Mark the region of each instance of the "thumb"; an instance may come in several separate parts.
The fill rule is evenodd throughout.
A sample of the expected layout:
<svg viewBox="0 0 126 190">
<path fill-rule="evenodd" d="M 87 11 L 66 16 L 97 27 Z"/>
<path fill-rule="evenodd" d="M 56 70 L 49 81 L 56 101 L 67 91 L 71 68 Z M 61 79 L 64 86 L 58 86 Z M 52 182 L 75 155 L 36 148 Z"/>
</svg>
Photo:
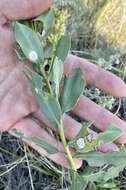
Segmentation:
<svg viewBox="0 0 126 190">
<path fill-rule="evenodd" d="M 4 24 L 10 21 L 21 19 L 25 19 L 37 16 L 38 15 L 47 10 L 51 5 L 53 1 L 54 0 L 21 0 L 23 1 L 17 0 L 11 0 L 13 1 L 7 0 L 0 0 L 0 24 Z"/>
</svg>

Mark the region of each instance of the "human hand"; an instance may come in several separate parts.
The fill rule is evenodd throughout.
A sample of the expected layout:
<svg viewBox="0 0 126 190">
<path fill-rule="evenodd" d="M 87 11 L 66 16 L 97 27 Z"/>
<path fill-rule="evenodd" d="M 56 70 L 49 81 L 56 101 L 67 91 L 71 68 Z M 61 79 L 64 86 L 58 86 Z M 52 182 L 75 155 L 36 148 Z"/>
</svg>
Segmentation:
<svg viewBox="0 0 126 190">
<path fill-rule="evenodd" d="M 34 97 L 32 94 L 28 81 L 24 74 L 25 67 L 25 63 L 19 61 L 15 53 L 15 40 L 14 33 L 11 27 L 11 21 L 25 19 L 29 18 L 34 17 L 40 14 L 51 6 L 53 0 L 29 0 L 31 1 L 23 0 L 21 3 L 17 0 L 10 1 L 8 0 L 1 0 L 0 3 L 0 62 L 0 119 L 0 131 L 2 132 L 7 131 L 14 135 L 16 135 L 12 131 L 13 128 L 17 129 L 17 130 L 22 132 L 26 137 L 33 136 L 38 136 L 43 138 L 51 144 L 54 144 L 58 148 L 60 152 L 63 152 L 63 147 L 61 143 L 57 142 L 57 140 L 50 136 L 44 129 L 39 127 L 38 124 L 33 121 L 34 120 L 27 117 L 38 111 L 38 106 Z M 41 155 L 46 156 L 51 159 L 55 162 L 61 165 L 68 167 L 69 164 L 63 153 L 59 153 L 54 155 L 48 155 L 46 151 L 41 148 L 30 141 L 27 141 L 28 144 L 38 151 Z M 77 161 L 77 167 L 80 167 L 82 161 Z"/>
<path fill-rule="evenodd" d="M 9 24 L 12 20 L 23 19 L 36 16 L 48 8 L 52 1 L 31 0 L 30 2 L 24 0 L 20 3 L 18 3 L 18 0 L 13 0 L 11 3 L 9 0 L 5 0 L 0 2 L 0 42 L 0 116 L 0 131 L 8 131 L 13 134 L 11 129 L 14 128 L 21 132 L 28 137 L 33 135 L 38 136 L 43 138 L 52 144 L 55 144 L 59 150 L 63 150 L 62 145 L 47 133 L 44 129 L 39 127 L 33 120 L 27 117 L 31 114 L 36 117 L 41 121 L 51 127 L 48 121 L 40 111 L 30 89 L 29 84 L 23 73 L 24 68 L 24 64 L 19 61 L 16 56 L 15 51 L 15 45 L 14 34 Z M 79 102 L 73 110 L 74 112 L 88 120 L 92 120 L 96 119 L 95 123 L 96 127 L 100 128 L 103 130 L 112 122 L 117 124 L 121 128 L 125 131 L 125 123 L 115 116 L 101 108 L 91 101 L 85 97 L 81 97 Z M 75 67 L 79 66 L 86 71 L 86 79 L 88 83 L 93 84 L 93 80 L 98 81 L 97 78 L 100 74 L 97 73 L 98 69 L 96 66 L 92 65 L 83 59 L 83 60 L 74 56 L 69 56 L 66 61 L 65 72 L 68 73 Z M 104 76 L 102 76 L 102 81 L 100 80 L 101 83 L 95 82 L 94 85 L 103 89 L 114 95 L 119 96 L 125 95 L 126 91 L 126 87 L 124 83 L 118 78 L 109 73 L 109 78 L 108 73 L 104 71 Z M 65 134 L 68 139 L 73 137 L 80 131 L 81 125 L 76 121 L 67 115 L 64 115 L 64 122 Z M 68 167 L 69 163 L 63 154 L 59 153 L 54 155 L 48 155 L 46 151 L 41 148 L 33 143 L 34 142 L 27 141 L 27 143 L 38 151 L 42 155 L 46 156 L 51 159 L 57 163 L 62 165 Z M 126 141 L 126 133 L 120 140 L 121 144 Z M 117 94 L 118 90 L 116 87 L 119 86 L 116 84 L 120 84 L 121 94 Z M 76 159 L 77 167 L 81 167 L 80 166 L 82 162 Z M 112 91 L 108 91 L 111 85 L 113 86 Z M 111 82 L 110 84 L 106 84 L 107 80 Z M 103 121 L 102 117 L 106 119 Z"/>
</svg>

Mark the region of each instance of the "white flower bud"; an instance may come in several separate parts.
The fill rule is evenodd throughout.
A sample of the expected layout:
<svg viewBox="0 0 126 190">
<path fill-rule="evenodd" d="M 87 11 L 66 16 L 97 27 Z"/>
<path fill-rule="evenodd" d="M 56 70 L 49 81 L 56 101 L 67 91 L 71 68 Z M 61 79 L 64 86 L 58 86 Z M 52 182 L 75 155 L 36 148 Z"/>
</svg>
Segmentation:
<svg viewBox="0 0 126 190">
<path fill-rule="evenodd" d="M 35 51 L 31 51 L 29 54 L 29 59 L 32 63 L 33 62 L 37 61 L 38 57 L 38 55 Z"/>
<path fill-rule="evenodd" d="M 84 138 L 79 138 L 76 142 L 77 145 L 79 149 L 83 149 L 85 147 L 85 143 Z"/>
<path fill-rule="evenodd" d="M 90 143 L 95 140 L 97 139 L 97 134 L 93 133 L 90 133 L 87 137 L 87 139 Z"/>
</svg>

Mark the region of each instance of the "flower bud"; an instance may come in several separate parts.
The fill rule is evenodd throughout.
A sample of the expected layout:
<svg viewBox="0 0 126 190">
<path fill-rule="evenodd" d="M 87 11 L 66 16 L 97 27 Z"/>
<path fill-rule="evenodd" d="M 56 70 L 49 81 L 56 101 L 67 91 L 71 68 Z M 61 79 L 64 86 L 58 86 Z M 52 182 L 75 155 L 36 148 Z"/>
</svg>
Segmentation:
<svg viewBox="0 0 126 190">
<path fill-rule="evenodd" d="M 77 145 L 79 149 L 83 149 L 85 147 L 85 143 L 84 138 L 79 138 L 76 142 Z"/>
<path fill-rule="evenodd" d="M 31 51 L 29 54 L 29 60 L 32 62 L 34 62 L 38 60 L 38 55 L 35 51 Z"/>
</svg>

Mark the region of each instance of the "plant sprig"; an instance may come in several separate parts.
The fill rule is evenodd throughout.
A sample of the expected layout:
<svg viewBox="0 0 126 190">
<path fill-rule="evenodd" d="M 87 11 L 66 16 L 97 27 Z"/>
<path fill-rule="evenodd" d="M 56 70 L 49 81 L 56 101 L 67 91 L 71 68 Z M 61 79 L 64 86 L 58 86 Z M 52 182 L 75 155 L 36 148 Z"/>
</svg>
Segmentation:
<svg viewBox="0 0 126 190">
<path fill-rule="evenodd" d="M 77 173 L 76 165 L 74 159 L 75 156 L 83 159 L 92 164 L 90 155 L 94 155 L 94 151 L 98 157 L 100 155 L 95 152 L 96 146 L 103 142 L 111 143 L 121 135 L 122 131 L 113 125 L 109 127 L 107 131 L 100 133 L 98 139 L 91 139 L 89 129 L 90 125 L 82 125 L 82 128 L 77 136 L 69 142 L 67 140 L 65 136 L 63 124 L 63 118 L 64 114 L 70 111 L 74 107 L 77 102 L 79 98 L 83 93 L 85 85 L 84 74 L 79 67 L 74 69 L 72 75 L 68 76 L 65 76 L 63 70 L 64 66 L 64 62 L 70 50 L 70 36 L 65 33 L 65 20 L 67 17 L 66 13 L 51 9 L 49 11 L 30 21 L 20 22 L 14 22 L 15 38 L 17 43 L 17 47 L 16 52 L 18 53 L 18 57 L 23 60 L 27 60 L 31 62 L 33 67 L 33 70 L 28 69 L 25 73 L 29 79 L 33 93 L 35 96 L 39 104 L 41 110 L 53 127 L 58 129 L 61 141 L 64 147 L 64 151 L 70 163 L 72 171 L 73 181 L 70 190 L 77 189 L 82 190 L 87 187 L 88 182 L 87 178 Z M 49 154 L 53 154 L 59 151 L 43 139 L 34 136 L 28 139 L 32 141 L 36 144 L 45 149 Z M 76 154 L 72 156 L 70 149 L 71 147 L 76 150 Z M 16 131 L 12 131 L 22 138 L 27 138 L 21 134 Z M 108 156 L 103 164 L 105 164 L 110 155 L 108 153 Z M 111 159 L 107 164 L 111 163 Z"/>
</svg>

